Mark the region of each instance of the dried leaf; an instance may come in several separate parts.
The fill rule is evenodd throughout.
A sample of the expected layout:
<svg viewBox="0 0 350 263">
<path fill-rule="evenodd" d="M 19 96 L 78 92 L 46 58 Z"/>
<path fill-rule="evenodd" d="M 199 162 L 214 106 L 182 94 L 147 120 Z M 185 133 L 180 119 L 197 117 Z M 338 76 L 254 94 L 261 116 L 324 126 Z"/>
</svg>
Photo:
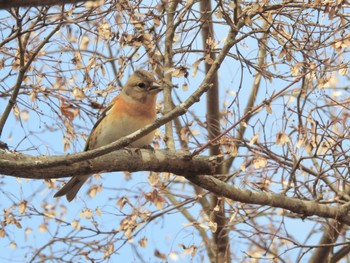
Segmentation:
<svg viewBox="0 0 350 263">
<path fill-rule="evenodd" d="M 20 111 L 17 105 L 14 105 L 13 108 L 13 112 L 17 120 L 18 120 L 18 118 L 20 115 Z"/>
<path fill-rule="evenodd" d="M 286 54 L 286 51 L 283 47 L 282 49 L 278 56 L 279 59 L 283 58 Z"/>
<path fill-rule="evenodd" d="M 118 207 L 119 205 L 120 210 L 123 209 L 124 205 L 129 203 L 129 199 L 127 197 L 123 196 L 124 197 L 119 198 L 117 202 Z"/>
<path fill-rule="evenodd" d="M 154 16 L 153 20 L 153 24 L 155 28 L 156 27 L 160 26 L 161 21 L 159 17 L 158 16 Z"/>
<path fill-rule="evenodd" d="M 105 40 L 107 40 L 111 39 L 112 35 L 110 25 L 106 22 L 104 22 L 100 24 L 98 28 L 98 32 L 99 36 Z"/>
<path fill-rule="evenodd" d="M 26 228 L 24 232 L 25 236 L 24 235 L 25 241 L 27 241 L 28 235 L 32 233 L 33 231 L 33 229 L 29 227 L 27 228 Z"/>
<path fill-rule="evenodd" d="M 250 141 L 249 144 L 250 146 L 254 145 L 257 141 L 259 137 L 259 132 L 257 132 Z"/>
<path fill-rule="evenodd" d="M 305 141 L 303 138 L 299 138 L 296 146 L 297 148 L 301 148 L 302 144 L 303 146 Z"/>
<path fill-rule="evenodd" d="M 23 215 L 27 207 L 27 201 L 23 200 L 25 201 L 23 201 L 18 205 L 19 211 L 20 214 Z"/>
<path fill-rule="evenodd" d="M 163 204 L 166 203 L 166 199 L 164 198 L 160 195 L 159 194 L 158 190 L 154 189 L 153 191 L 146 194 L 145 195 L 146 200 L 152 202 L 159 210 L 163 209 Z"/>
<path fill-rule="evenodd" d="M 77 100 L 81 100 L 85 98 L 86 97 L 82 89 L 77 87 L 73 88 L 72 92 L 75 99 Z"/>
<path fill-rule="evenodd" d="M 138 241 L 138 244 L 141 246 L 139 247 L 145 248 L 147 246 L 148 240 L 146 237 L 144 237 Z"/>
<path fill-rule="evenodd" d="M 151 172 L 148 178 L 148 181 L 151 186 L 153 186 L 157 185 L 160 179 L 159 174 L 160 173 Z"/>
<path fill-rule="evenodd" d="M 290 142 L 290 138 L 283 132 L 281 130 L 278 134 L 277 132 L 276 139 L 276 144 L 279 145 L 283 146 L 286 143 Z"/>
<path fill-rule="evenodd" d="M 11 250 L 12 249 L 16 249 L 17 248 L 17 244 L 15 242 L 11 242 L 10 245 Z"/>
<path fill-rule="evenodd" d="M 268 114 L 272 114 L 271 104 L 269 103 L 265 103 L 265 108 Z"/>
<path fill-rule="evenodd" d="M 252 25 L 252 21 L 250 15 L 246 15 L 244 18 L 244 21 L 246 25 L 251 26 Z"/>
<path fill-rule="evenodd" d="M 90 219 L 92 218 L 93 214 L 91 209 L 85 208 L 87 209 L 83 209 L 80 214 L 80 218 L 84 218 L 84 217 L 89 220 Z"/>
<path fill-rule="evenodd" d="M 312 153 L 314 147 L 313 147 L 311 143 L 308 142 L 305 146 L 305 151 L 308 153 Z"/>
<path fill-rule="evenodd" d="M 259 158 L 255 158 L 253 161 L 253 164 L 256 169 L 259 169 L 265 167 L 267 164 L 267 159 L 263 157 L 257 157 Z"/>
<path fill-rule="evenodd" d="M 30 115 L 29 116 L 29 111 L 26 109 L 20 111 L 20 116 L 22 121 L 26 121 L 28 120 Z"/>
<path fill-rule="evenodd" d="M 98 192 L 102 192 L 102 186 L 100 185 L 95 184 L 91 186 L 88 193 L 91 198 L 95 197 Z"/>
<path fill-rule="evenodd" d="M 195 77 L 197 73 L 199 66 L 200 62 L 203 61 L 203 58 L 200 59 L 196 61 L 192 64 L 193 70 L 192 74 L 190 75 L 193 77 Z"/>
<path fill-rule="evenodd" d="M 29 97 L 31 102 L 34 102 L 37 97 L 36 92 L 33 90 L 30 91 L 30 96 Z"/>
<path fill-rule="evenodd" d="M 84 35 L 81 40 L 80 45 L 80 49 L 82 50 L 86 50 L 90 41 L 90 38 L 88 36 Z"/>
<path fill-rule="evenodd" d="M 42 232 L 48 232 L 48 229 L 46 224 L 44 223 L 39 226 L 39 231 Z"/>
<path fill-rule="evenodd" d="M 102 212 L 100 208 L 97 207 L 95 210 L 96 215 L 98 216 L 102 216 Z"/>
<path fill-rule="evenodd" d="M 162 253 L 157 249 L 155 249 L 154 254 L 154 256 L 162 259 L 166 259 L 166 254 Z"/>
<path fill-rule="evenodd" d="M 338 71 L 340 75 L 344 76 L 347 75 L 348 75 L 348 69 L 344 67 L 345 68 L 342 68 Z"/>
<path fill-rule="evenodd" d="M 70 120 L 70 122 L 71 120 L 72 122 L 75 117 L 74 110 L 76 108 L 72 105 L 65 102 L 65 100 L 61 98 L 61 101 L 60 110 L 63 116 L 64 116 Z"/>
<path fill-rule="evenodd" d="M 185 256 L 187 254 L 189 254 L 193 257 L 195 254 L 197 250 L 197 247 L 193 245 L 192 245 L 188 247 L 184 247 L 184 252 Z"/>
<path fill-rule="evenodd" d="M 0 237 L 3 238 L 5 237 L 5 230 L 2 228 L 0 228 Z"/>
<path fill-rule="evenodd" d="M 180 67 L 176 68 L 173 72 L 172 70 L 172 76 L 175 77 L 187 77 L 188 75 L 187 67 Z"/>
<path fill-rule="evenodd" d="M 63 137 L 62 140 L 63 147 L 65 152 L 70 148 L 71 144 L 70 140 L 69 140 L 65 137 Z"/>
<path fill-rule="evenodd" d="M 81 228 L 81 226 L 80 226 L 78 221 L 77 220 L 73 220 L 71 223 L 72 227 L 77 230 L 80 230 Z"/>
<path fill-rule="evenodd" d="M 115 248 L 114 250 L 114 245 L 112 244 L 107 244 L 109 245 L 105 246 L 104 258 L 108 258 L 112 253 L 113 255 Z"/>
</svg>

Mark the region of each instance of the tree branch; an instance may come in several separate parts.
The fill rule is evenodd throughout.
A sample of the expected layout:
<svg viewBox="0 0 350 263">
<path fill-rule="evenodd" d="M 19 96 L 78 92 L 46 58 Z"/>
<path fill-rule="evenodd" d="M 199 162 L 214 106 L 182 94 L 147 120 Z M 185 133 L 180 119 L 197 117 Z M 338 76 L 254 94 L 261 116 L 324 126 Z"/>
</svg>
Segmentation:
<svg viewBox="0 0 350 263">
<path fill-rule="evenodd" d="M 185 178 L 207 190 L 220 196 L 244 203 L 254 204 L 286 209 L 292 212 L 303 215 L 304 217 L 309 216 L 317 216 L 325 218 L 333 218 L 340 222 L 350 225 L 350 217 L 348 214 L 349 208 L 349 204 L 338 206 L 333 206 L 316 203 L 318 202 L 297 199 L 289 197 L 285 195 L 279 194 L 252 191 L 232 186 L 209 175 L 199 175 L 185 174 Z"/>
<path fill-rule="evenodd" d="M 31 7 L 35 6 L 54 5 L 62 5 L 71 3 L 86 2 L 89 0 L 0 0 L 0 9 L 14 8 L 17 7 Z"/>
<path fill-rule="evenodd" d="M 182 175 L 189 172 L 193 174 L 213 174 L 216 166 L 216 157 L 197 156 L 196 158 L 189 159 L 187 153 L 166 151 L 162 150 L 128 149 L 123 149 L 107 154 L 102 157 L 89 160 L 84 160 L 77 162 L 71 162 L 76 154 L 64 156 L 41 156 L 37 157 L 16 153 L 8 153 L 4 151 L 0 151 L 0 174 L 24 178 L 37 179 L 46 179 L 67 177 L 105 172 L 120 171 L 141 171 L 170 172 L 178 175 Z"/>
</svg>

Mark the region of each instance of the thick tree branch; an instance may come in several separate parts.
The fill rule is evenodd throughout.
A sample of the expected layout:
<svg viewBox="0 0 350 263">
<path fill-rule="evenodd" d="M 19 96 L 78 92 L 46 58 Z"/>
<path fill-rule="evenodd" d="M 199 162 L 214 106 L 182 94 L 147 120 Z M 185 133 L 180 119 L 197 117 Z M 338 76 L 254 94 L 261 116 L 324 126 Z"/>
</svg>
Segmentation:
<svg viewBox="0 0 350 263">
<path fill-rule="evenodd" d="M 37 157 L 16 153 L 8 153 L 4 151 L 0 151 L 0 174 L 24 178 L 39 179 L 44 179 L 68 177 L 76 175 L 81 175 L 92 174 L 101 172 L 124 171 L 143 171 L 168 172 L 180 175 L 187 173 L 196 174 L 210 174 L 214 173 L 216 164 L 216 158 L 212 157 L 199 156 L 195 158 L 189 159 L 187 153 L 156 150 L 134 149 L 124 149 L 107 154 L 102 157 L 90 160 L 85 160 L 77 162 L 70 162 L 69 160 L 74 158 L 75 154 L 64 156 L 41 156 Z M 56 161 L 64 158 L 66 162 Z"/>
<path fill-rule="evenodd" d="M 340 222 L 350 225 L 349 204 L 339 206 L 335 206 L 320 204 L 316 202 L 297 199 L 289 197 L 285 195 L 279 194 L 252 191 L 232 186 L 209 175 L 196 175 L 188 174 L 184 176 L 190 181 L 215 194 L 237 201 L 244 203 L 254 204 L 286 209 L 295 213 L 300 214 L 304 217 L 309 216 L 316 216 L 335 219 Z"/>
<path fill-rule="evenodd" d="M 173 62 L 173 45 L 176 26 L 174 24 L 175 16 L 175 12 L 179 2 L 178 0 L 171 0 L 166 10 L 167 14 L 167 28 L 165 36 L 164 67 L 166 71 L 174 67 Z M 164 77 L 165 79 L 163 95 L 164 99 L 164 112 L 166 113 L 170 112 L 173 107 L 173 103 L 171 95 L 172 87 L 170 84 L 172 83 L 172 72 L 165 72 Z M 174 140 L 172 122 L 165 123 L 165 130 L 166 142 L 167 148 L 171 150 L 175 150 L 175 144 Z"/>
<path fill-rule="evenodd" d="M 316 263 L 326 261 L 328 261 L 331 252 L 332 252 L 333 248 L 332 244 L 334 244 L 338 238 L 339 235 L 344 225 L 336 221 L 332 221 L 327 225 L 325 226 L 325 230 L 319 243 L 319 245 L 314 252 L 308 263 Z M 322 246 L 325 245 L 327 246 Z"/>
<path fill-rule="evenodd" d="M 18 7 L 31 7 L 35 6 L 52 5 L 62 5 L 71 3 L 86 2 L 89 0 L 0 0 L 0 9 L 4 9 Z"/>
<path fill-rule="evenodd" d="M 210 198 L 211 221 L 217 223 L 217 229 L 213 234 L 213 238 L 215 246 L 215 256 L 209 253 L 210 260 L 217 263 L 224 262 L 230 262 L 230 245 L 228 236 L 228 230 L 226 226 L 227 219 L 225 213 L 225 203 L 223 200 L 219 200 L 216 195 L 211 195 Z M 220 134 L 220 120 L 219 89 L 218 73 L 216 73 L 212 79 L 212 88 L 209 89 L 206 95 L 206 101 L 207 113 L 206 113 L 208 136 L 210 141 L 211 140 Z M 200 3 L 200 9 L 202 16 L 201 21 L 203 22 L 202 29 L 202 44 L 205 48 L 206 52 L 205 72 L 209 71 L 211 66 L 208 60 L 213 61 L 217 58 L 212 50 L 211 41 L 215 41 L 212 13 L 213 12 L 210 0 L 202 0 Z M 209 147 L 209 152 L 211 156 L 217 156 L 220 152 L 220 144 L 211 144 Z M 223 165 L 218 165 L 216 173 L 227 173 L 223 169 Z M 219 207 L 219 209 L 215 209 L 215 207 Z"/>
</svg>

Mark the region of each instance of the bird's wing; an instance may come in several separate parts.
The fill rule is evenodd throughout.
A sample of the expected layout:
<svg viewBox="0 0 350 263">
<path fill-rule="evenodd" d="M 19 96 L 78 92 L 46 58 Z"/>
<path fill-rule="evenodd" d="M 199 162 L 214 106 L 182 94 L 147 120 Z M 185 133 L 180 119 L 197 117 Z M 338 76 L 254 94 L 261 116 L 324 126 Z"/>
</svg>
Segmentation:
<svg viewBox="0 0 350 263">
<path fill-rule="evenodd" d="M 90 138 L 96 128 L 101 122 L 108 114 L 110 110 L 114 105 L 117 102 L 118 96 L 111 101 L 111 102 L 104 110 L 94 125 L 87 140 L 85 145 L 84 150 L 85 151 L 92 150 L 88 148 L 90 147 L 89 146 Z"/>
</svg>

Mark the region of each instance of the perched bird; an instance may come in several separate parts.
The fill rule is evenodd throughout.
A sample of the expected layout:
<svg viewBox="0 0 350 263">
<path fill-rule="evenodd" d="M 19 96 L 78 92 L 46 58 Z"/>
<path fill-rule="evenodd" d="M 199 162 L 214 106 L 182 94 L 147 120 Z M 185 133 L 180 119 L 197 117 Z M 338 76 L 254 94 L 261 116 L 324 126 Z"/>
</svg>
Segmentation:
<svg viewBox="0 0 350 263">
<path fill-rule="evenodd" d="M 143 70 L 137 70 L 132 74 L 119 94 L 111 102 L 104 111 L 94 126 L 87 140 L 84 151 L 92 150 L 108 144 L 132 133 L 155 121 L 156 117 L 156 97 L 161 88 L 152 74 Z M 53 197 L 58 197 L 66 195 L 67 200 L 72 201 L 81 187 L 91 175 L 85 175 L 81 176 L 73 176 Z M 133 142 L 128 146 L 139 148 L 149 145 L 153 139 L 155 131 L 154 131 Z"/>
</svg>

